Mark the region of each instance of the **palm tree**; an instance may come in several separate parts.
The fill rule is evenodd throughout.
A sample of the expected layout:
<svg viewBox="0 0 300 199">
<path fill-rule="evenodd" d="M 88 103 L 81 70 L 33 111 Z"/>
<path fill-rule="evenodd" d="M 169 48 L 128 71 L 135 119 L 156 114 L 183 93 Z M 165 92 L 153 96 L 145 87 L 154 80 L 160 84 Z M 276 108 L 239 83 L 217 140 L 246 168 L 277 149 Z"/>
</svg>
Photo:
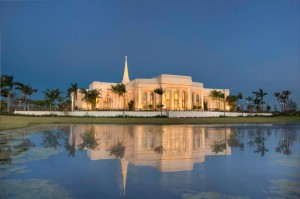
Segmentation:
<svg viewBox="0 0 300 199">
<path fill-rule="evenodd" d="M 43 92 L 44 94 L 44 99 L 48 101 L 49 103 L 50 112 L 52 109 L 53 102 L 55 106 L 55 112 L 56 110 L 57 101 L 61 99 L 63 97 L 59 96 L 61 95 L 63 91 L 61 91 L 58 89 L 47 89 Z"/>
<path fill-rule="evenodd" d="M 256 112 L 260 112 L 261 111 L 261 107 L 260 106 L 262 103 L 260 98 L 254 98 L 253 101 L 254 105 L 256 109 Z"/>
<path fill-rule="evenodd" d="M 219 102 L 222 98 L 223 100 L 225 96 L 224 93 L 220 92 L 222 91 L 213 90 L 211 91 L 210 92 L 209 96 L 214 100 L 217 102 Z M 225 106 L 224 109 L 225 111 Z"/>
<path fill-rule="evenodd" d="M 79 92 L 83 94 L 84 95 L 82 99 L 82 101 L 86 102 L 86 103 L 91 105 L 91 109 L 94 110 L 96 106 L 97 98 L 101 97 L 101 95 L 100 90 L 97 89 L 87 90 L 83 88 L 81 88 Z"/>
<path fill-rule="evenodd" d="M 286 102 L 287 102 L 289 98 L 289 94 L 290 95 L 293 93 L 289 90 L 286 90 L 282 91 L 282 93 L 283 97 L 284 95 L 283 99 L 284 98 L 283 102 L 284 112 L 286 112 Z"/>
<path fill-rule="evenodd" d="M 256 99 L 257 97 L 260 101 L 261 109 L 262 112 L 264 110 L 263 107 L 264 102 L 265 104 L 264 100 L 264 96 L 268 94 L 266 93 L 261 89 L 260 89 L 256 92 L 251 92 L 256 95 Z"/>
<path fill-rule="evenodd" d="M 275 97 L 276 97 L 280 106 L 282 111 L 283 111 L 283 105 L 281 99 L 281 93 L 280 92 L 276 92 L 272 95 Z"/>
<path fill-rule="evenodd" d="M 252 109 L 252 105 L 253 97 L 251 96 L 249 96 L 245 98 L 247 101 L 248 106 L 247 107 L 250 113 L 251 116 Z"/>
<path fill-rule="evenodd" d="M 154 90 L 154 93 L 158 94 L 159 96 L 160 94 L 160 104 L 156 106 L 159 108 L 160 108 L 161 112 L 161 117 L 162 115 L 162 109 L 164 105 L 162 103 L 162 96 L 165 91 L 165 89 L 164 91 L 162 87 L 160 88 L 158 88 Z"/>
<path fill-rule="evenodd" d="M 13 76 L 5 75 L 1 75 L 1 82 L 0 86 L 1 90 L 1 96 L 7 96 L 8 100 L 8 104 L 7 108 L 10 113 L 11 110 L 11 99 L 13 96 L 12 92 L 14 87 L 17 83 L 18 82 L 14 82 L 14 78 Z"/>
<path fill-rule="evenodd" d="M 228 104 L 230 108 L 230 111 L 234 111 L 234 110 L 236 107 L 236 103 L 238 99 L 238 96 L 234 95 L 230 95 L 226 97 L 226 101 Z"/>
<path fill-rule="evenodd" d="M 77 83 L 71 84 L 71 87 L 67 90 L 68 94 L 72 100 L 71 110 L 74 110 L 76 101 L 77 99 L 78 91 L 78 87 Z"/>
<path fill-rule="evenodd" d="M 125 117 L 125 95 L 127 91 L 126 90 L 126 86 L 123 84 L 119 84 L 115 85 L 111 85 L 111 90 L 114 94 L 115 92 L 119 97 L 122 96 L 123 96 L 123 106 L 124 104 L 123 111 L 123 117 Z"/>
<path fill-rule="evenodd" d="M 16 85 L 16 90 L 18 90 L 23 93 L 24 97 L 23 96 L 24 104 L 24 111 L 26 111 L 27 105 L 27 96 L 33 95 L 32 94 L 37 92 L 37 89 L 33 89 L 30 85 L 26 85 L 21 83 L 16 83 L 17 87 Z"/>
<path fill-rule="evenodd" d="M 289 95 L 293 94 L 291 93 L 293 92 L 289 90 L 285 90 L 283 91 L 280 93 L 281 92 L 276 92 L 272 95 L 275 97 L 276 97 L 281 107 L 282 111 L 282 112 L 286 112 L 286 102 L 288 101 L 289 97 Z"/>
</svg>

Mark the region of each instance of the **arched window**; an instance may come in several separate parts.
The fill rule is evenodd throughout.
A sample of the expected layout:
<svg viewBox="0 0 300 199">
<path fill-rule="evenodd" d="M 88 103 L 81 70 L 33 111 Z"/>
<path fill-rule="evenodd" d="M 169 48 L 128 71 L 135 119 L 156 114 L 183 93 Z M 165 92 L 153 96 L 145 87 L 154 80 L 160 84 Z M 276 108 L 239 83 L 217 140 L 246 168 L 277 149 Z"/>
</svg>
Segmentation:
<svg viewBox="0 0 300 199">
<path fill-rule="evenodd" d="M 179 94 L 178 90 L 175 90 L 174 93 L 174 109 L 178 109 L 179 107 Z"/>
<path fill-rule="evenodd" d="M 182 108 L 185 109 L 185 91 L 183 89 L 182 94 Z"/>
<path fill-rule="evenodd" d="M 165 93 L 166 99 L 166 109 L 170 109 L 170 92 L 168 89 Z"/>
<path fill-rule="evenodd" d="M 152 91 L 150 94 L 150 104 L 153 105 L 154 105 L 154 93 Z"/>
<path fill-rule="evenodd" d="M 196 104 L 195 97 L 195 93 L 192 93 L 192 103 L 194 107 Z"/>
<path fill-rule="evenodd" d="M 104 107 L 102 108 L 109 110 L 107 109 L 111 109 L 111 101 L 113 101 L 109 98 L 105 98 L 104 103 Z"/>
<path fill-rule="evenodd" d="M 198 108 L 199 104 L 199 96 L 200 95 L 196 94 L 196 102 L 195 104 Z"/>
<path fill-rule="evenodd" d="M 142 100 L 143 108 L 146 109 L 147 109 L 147 92 L 145 92 L 144 91 Z"/>
</svg>

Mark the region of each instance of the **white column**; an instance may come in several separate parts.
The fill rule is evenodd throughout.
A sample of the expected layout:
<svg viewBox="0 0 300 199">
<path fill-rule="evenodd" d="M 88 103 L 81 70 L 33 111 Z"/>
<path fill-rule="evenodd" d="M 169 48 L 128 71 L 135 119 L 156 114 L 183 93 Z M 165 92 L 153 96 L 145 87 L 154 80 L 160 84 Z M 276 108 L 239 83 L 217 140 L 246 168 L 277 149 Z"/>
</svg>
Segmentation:
<svg viewBox="0 0 300 199">
<path fill-rule="evenodd" d="M 200 95 L 201 97 L 201 109 L 204 110 L 204 104 L 203 91 L 202 91 Z"/>
<path fill-rule="evenodd" d="M 164 110 L 166 107 L 166 101 L 165 94 L 167 93 L 163 93 L 162 97 L 161 95 L 162 99 L 162 105 L 164 105 L 163 108 Z M 166 88 L 162 87 L 164 91 L 166 90 L 164 89 Z"/>
<path fill-rule="evenodd" d="M 191 109 L 192 105 L 192 104 L 191 100 L 192 96 L 191 88 L 188 88 L 187 91 L 187 107 L 185 108 L 190 109 Z"/>
<path fill-rule="evenodd" d="M 182 90 L 180 89 L 178 90 L 179 94 L 178 101 L 179 99 L 178 107 L 179 105 L 178 110 L 182 110 Z"/>
<path fill-rule="evenodd" d="M 171 89 L 170 96 L 171 94 L 170 99 L 171 101 L 170 106 L 170 110 L 174 110 L 174 89 Z"/>
<path fill-rule="evenodd" d="M 147 109 L 149 104 L 150 106 L 150 91 L 147 91 Z"/>
<path fill-rule="evenodd" d="M 138 109 L 142 109 L 142 93 L 141 89 L 138 89 Z"/>
</svg>

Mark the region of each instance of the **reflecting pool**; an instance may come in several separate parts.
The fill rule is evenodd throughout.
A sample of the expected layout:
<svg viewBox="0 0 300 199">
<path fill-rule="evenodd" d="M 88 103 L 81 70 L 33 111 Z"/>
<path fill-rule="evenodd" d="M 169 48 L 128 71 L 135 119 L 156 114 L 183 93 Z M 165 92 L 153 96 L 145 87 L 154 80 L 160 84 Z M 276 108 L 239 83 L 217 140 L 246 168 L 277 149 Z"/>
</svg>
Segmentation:
<svg viewBox="0 0 300 199">
<path fill-rule="evenodd" d="M 80 124 L 68 125 L 50 125 L 12 131 L 0 131 L 0 198 L 19 198 L 23 199 L 44 198 L 63 198 L 94 199 L 103 198 L 131 198 L 135 199 L 158 198 L 168 199 L 233 198 L 300 198 L 300 123 L 291 123 L 287 124 L 243 125 L 87 125 Z"/>
</svg>

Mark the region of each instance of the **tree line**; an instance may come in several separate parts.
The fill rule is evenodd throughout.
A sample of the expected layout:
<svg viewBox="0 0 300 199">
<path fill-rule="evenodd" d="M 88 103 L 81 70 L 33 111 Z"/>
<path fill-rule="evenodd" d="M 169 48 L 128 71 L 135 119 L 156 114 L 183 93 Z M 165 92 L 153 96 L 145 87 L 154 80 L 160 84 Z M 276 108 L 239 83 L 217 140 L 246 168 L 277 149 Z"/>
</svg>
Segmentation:
<svg viewBox="0 0 300 199">
<path fill-rule="evenodd" d="M 247 105 L 247 109 L 250 113 L 255 112 L 271 112 L 271 106 L 265 102 L 265 96 L 268 94 L 264 90 L 260 88 L 258 91 L 253 91 L 252 93 L 253 95 L 248 96 L 244 98 L 246 101 Z M 211 98 L 217 102 L 223 102 L 225 107 L 225 102 L 230 107 L 230 111 L 243 111 L 242 103 L 240 101 L 244 100 L 243 99 L 243 94 L 241 93 L 236 94 L 238 95 L 229 95 L 225 97 L 224 93 L 220 91 L 214 90 L 212 90 L 209 95 Z M 280 110 L 278 110 L 276 104 L 273 111 L 273 112 L 277 112 L 281 111 L 283 113 L 287 113 L 296 112 L 297 110 L 297 104 L 290 97 L 292 93 L 293 92 L 287 89 L 280 92 L 274 92 L 273 95 L 277 100 L 279 104 Z"/>
<path fill-rule="evenodd" d="M 47 89 L 43 91 L 43 99 L 39 100 L 33 100 L 29 97 L 39 91 L 29 85 L 15 81 L 13 76 L 7 75 L 1 75 L 0 88 L 1 96 L 0 111 L 13 112 L 16 108 L 19 110 L 29 111 L 31 106 L 36 110 L 47 110 L 52 111 L 77 110 L 76 103 L 79 92 L 83 95 L 82 100 L 90 107 L 91 111 L 96 109 L 97 100 L 101 97 L 101 89 L 87 89 L 78 87 L 78 83 L 72 83 L 69 88 L 65 91 L 58 89 Z M 209 95 L 214 101 L 224 105 L 224 109 L 226 104 L 230 107 L 230 111 L 245 111 L 243 107 L 243 94 L 239 93 L 236 95 L 229 95 L 225 97 L 224 91 L 211 90 Z M 253 91 L 251 95 L 244 98 L 247 104 L 246 110 L 250 112 L 270 112 L 272 107 L 265 102 L 265 96 L 268 94 L 261 88 L 257 91 Z M 290 97 L 293 92 L 287 89 L 282 91 L 274 92 L 273 96 L 277 99 L 280 109 L 278 111 L 276 106 L 272 111 L 277 112 L 288 113 L 297 111 L 297 104 Z M 126 99 L 125 101 L 126 88 L 124 84 L 116 84 L 111 86 L 110 90 L 114 93 L 123 98 L 123 103 L 124 107 L 123 112 L 123 116 L 125 116 Z M 156 106 L 156 108 L 160 109 L 161 113 L 164 106 L 162 103 L 162 95 L 166 92 L 161 88 L 156 88 L 153 92 L 160 96 L 160 102 Z M 130 101 L 128 104 L 129 109 L 133 111 L 134 101 Z M 206 110 L 208 105 L 204 101 L 204 107 L 200 107 L 201 109 Z"/>
</svg>

